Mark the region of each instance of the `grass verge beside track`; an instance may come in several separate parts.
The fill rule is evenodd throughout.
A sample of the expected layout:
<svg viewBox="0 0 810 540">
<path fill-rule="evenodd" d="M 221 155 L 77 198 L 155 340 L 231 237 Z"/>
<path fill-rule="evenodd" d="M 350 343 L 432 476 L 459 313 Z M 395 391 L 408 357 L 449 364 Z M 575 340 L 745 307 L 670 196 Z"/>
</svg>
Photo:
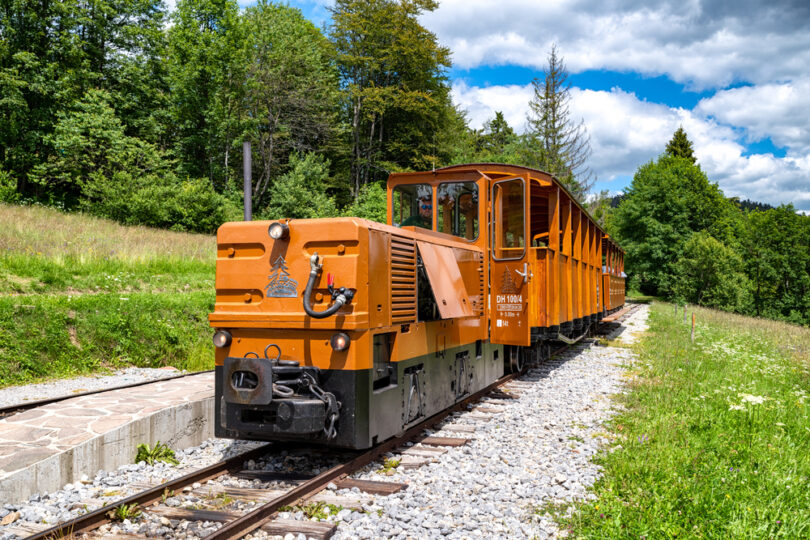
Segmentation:
<svg viewBox="0 0 810 540">
<path fill-rule="evenodd" d="M 213 293 L 197 291 L 184 294 L 120 293 L 76 296 L 56 295 L 0 298 L 0 386 L 92 373 L 101 370 L 128 366 L 149 367 L 173 366 L 194 371 L 213 368 L 213 355 L 207 318 L 213 307 Z"/>
<path fill-rule="evenodd" d="M 627 408 L 610 423 L 617 444 L 597 458 L 605 473 L 592 490 L 598 499 L 582 505 L 568 518 L 561 511 L 557 520 L 577 538 L 810 538 L 810 424 L 808 417 L 810 402 L 810 329 L 773 321 L 749 318 L 708 309 L 694 309 L 697 320 L 695 343 L 690 342 L 691 311 L 685 325 L 682 308 L 676 312 L 674 305 L 653 303 L 648 334 L 634 346 L 639 361 L 630 368 L 634 377 L 628 393 L 617 398 Z"/>
<path fill-rule="evenodd" d="M 142 367 L 172 366 L 193 371 L 214 368 L 207 316 L 213 309 L 214 297 L 215 237 L 125 226 L 110 221 L 77 214 L 66 214 L 49 208 L 0 205 L 0 376 L 0 387 L 83 374 L 132 365 Z"/>
</svg>

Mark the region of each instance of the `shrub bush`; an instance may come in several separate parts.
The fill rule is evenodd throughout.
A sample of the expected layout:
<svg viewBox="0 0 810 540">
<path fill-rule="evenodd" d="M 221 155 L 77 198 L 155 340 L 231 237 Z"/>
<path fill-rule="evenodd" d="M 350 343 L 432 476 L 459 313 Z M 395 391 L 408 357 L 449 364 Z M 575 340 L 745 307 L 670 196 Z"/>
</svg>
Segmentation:
<svg viewBox="0 0 810 540">
<path fill-rule="evenodd" d="M 358 217 L 367 219 L 381 223 L 385 223 L 387 218 L 386 208 L 387 200 L 386 188 L 381 185 L 376 183 L 372 183 L 366 185 L 361 188 L 356 200 L 345 209 L 344 215 L 354 217 Z"/>
<path fill-rule="evenodd" d="M 0 170 L 0 202 L 13 203 L 18 201 L 18 194 L 16 188 L 16 183 L 11 176 L 11 175 L 4 171 Z"/>
<path fill-rule="evenodd" d="M 179 181 L 171 172 L 163 175 L 150 174 L 134 176 L 125 171 L 118 171 L 109 179 L 97 174 L 93 182 L 87 183 L 85 191 L 88 196 L 81 205 L 89 213 L 113 219 L 126 224 L 139 224 L 176 230 L 209 233 L 214 232 L 219 225 L 226 221 L 239 219 L 240 211 L 232 201 L 214 191 L 209 182 L 202 179 Z"/>
<path fill-rule="evenodd" d="M 259 212 L 259 219 L 297 218 L 302 219 L 311 218 L 334 217 L 339 215 L 335 200 L 326 193 L 325 188 L 329 174 L 330 161 L 314 153 L 303 154 L 291 154 L 289 162 L 290 168 L 288 172 L 277 179 L 270 190 L 270 203 L 265 210 Z"/>
</svg>

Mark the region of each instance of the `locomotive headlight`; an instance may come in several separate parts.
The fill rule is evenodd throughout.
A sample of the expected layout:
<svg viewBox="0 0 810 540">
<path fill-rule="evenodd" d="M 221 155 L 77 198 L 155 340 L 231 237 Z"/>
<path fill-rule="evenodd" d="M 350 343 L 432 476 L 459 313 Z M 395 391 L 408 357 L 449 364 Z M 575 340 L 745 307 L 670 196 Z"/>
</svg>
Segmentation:
<svg viewBox="0 0 810 540">
<path fill-rule="evenodd" d="M 343 351 L 349 348 L 350 340 L 349 335 L 342 333 L 337 333 L 332 336 L 330 342 L 332 348 L 336 351 Z"/>
<path fill-rule="evenodd" d="M 283 223 L 277 222 L 269 225 L 268 232 L 269 236 L 275 240 L 279 240 L 287 237 L 289 233 L 289 226 Z"/>
<path fill-rule="evenodd" d="M 232 341 L 232 336 L 228 331 L 224 330 L 219 330 L 214 334 L 213 339 L 213 343 L 215 347 L 222 348 L 228 347 Z"/>
</svg>

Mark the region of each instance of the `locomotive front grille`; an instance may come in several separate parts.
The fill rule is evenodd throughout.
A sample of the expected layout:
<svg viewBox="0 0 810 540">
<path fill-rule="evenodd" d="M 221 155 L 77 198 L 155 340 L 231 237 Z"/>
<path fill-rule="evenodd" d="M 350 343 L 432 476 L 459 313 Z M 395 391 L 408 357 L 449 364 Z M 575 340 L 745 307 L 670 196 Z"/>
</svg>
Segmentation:
<svg viewBox="0 0 810 540">
<path fill-rule="evenodd" d="M 391 289 L 392 303 L 391 310 L 392 324 L 403 324 L 416 322 L 417 301 L 416 292 L 417 281 L 416 250 L 415 240 L 409 238 L 392 235 L 391 240 Z"/>
</svg>

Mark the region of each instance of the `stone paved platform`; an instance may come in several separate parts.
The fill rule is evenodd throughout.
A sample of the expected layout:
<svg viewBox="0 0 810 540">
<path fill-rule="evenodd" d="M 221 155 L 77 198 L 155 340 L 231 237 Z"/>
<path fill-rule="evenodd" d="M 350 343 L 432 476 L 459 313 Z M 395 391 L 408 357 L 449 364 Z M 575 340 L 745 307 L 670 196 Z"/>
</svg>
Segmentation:
<svg viewBox="0 0 810 540">
<path fill-rule="evenodd" d="M 133 462 L 138 444 L 145 443 L 152 445 L 159 441 L 176 450 L 195 445 L 213 436 L 214 374 L 211 372 L 167 381 L 160 381 L 140 386 L 74 398 L 27 411 L 0 420 L 0 504 L 28 498 L 31 494 L 52 491 L 79 480 L 83 474 L 93 477 L 99 469 L 112 470 L 121 465 Z"/>
</svg>

